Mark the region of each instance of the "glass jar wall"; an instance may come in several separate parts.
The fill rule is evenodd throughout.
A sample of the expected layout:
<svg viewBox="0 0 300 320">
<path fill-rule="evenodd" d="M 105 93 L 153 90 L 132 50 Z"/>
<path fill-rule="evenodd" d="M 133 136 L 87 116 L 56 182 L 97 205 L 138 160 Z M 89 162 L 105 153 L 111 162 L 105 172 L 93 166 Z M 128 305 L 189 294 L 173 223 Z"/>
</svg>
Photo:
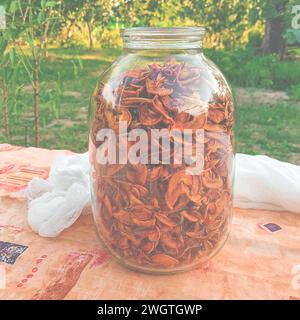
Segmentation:
<svg viewBox="0 0 300 320">
<path fill-rule="evenodd" d="M 204 34 L 203 28 L 133 28 L 123 30 L 124 52 L 101 76 L 91 100 L 90 117 L 90 138 L 89 149 L 91 169 L 93 215 L 100 239 L 118 261 L 135 270 L 154 273 L 172 273 L 191 269 L 210 259 L 224 244 L 228 235 L 232 210 L 233 159 L 233 126 L 234 122 L 232 93 L 224 77 L 215 65 L 203 55 L 201 48 Z"/>
</svg>

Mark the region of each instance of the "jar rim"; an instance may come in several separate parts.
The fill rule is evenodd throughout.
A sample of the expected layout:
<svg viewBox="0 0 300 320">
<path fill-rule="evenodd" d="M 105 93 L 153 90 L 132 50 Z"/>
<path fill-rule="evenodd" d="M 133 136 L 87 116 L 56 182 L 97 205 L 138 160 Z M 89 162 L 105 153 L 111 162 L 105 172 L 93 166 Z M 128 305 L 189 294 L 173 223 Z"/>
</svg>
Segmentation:
<svg viewBox="0 0 300 320">
<path fill-rule="evenodd" d="M 122 37 L 138 35 L 141 36 L 141 35 L 157 37 L 162 36 L 169 36 L 173 38 L 179 36 L 192 36 L 203 37 L 205 33 L 205 28 L 201 26 L 196 26 L 198 27 L 137 27 L 125 28 L 121 29 L 121 35 Z"/>
<path fill-rule="evenodd" d="M 201 48 L 203 39 L 205 35 L 205 28 L 201 26 L 195 27 L 137 27 L 127 28 L 121 29 L 121 35 L 123 39 L 125 48 L 139 49 L 170 48 L 178 49 L 195 48 Z"/>
</svg>

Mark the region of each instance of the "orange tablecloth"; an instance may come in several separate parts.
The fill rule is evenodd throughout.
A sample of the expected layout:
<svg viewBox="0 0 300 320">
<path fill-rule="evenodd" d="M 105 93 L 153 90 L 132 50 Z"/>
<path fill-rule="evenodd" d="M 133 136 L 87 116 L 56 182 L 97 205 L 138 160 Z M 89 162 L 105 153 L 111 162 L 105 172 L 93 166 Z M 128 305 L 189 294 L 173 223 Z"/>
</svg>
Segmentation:
<svg viewBox="0 0 300 320">
<path fill-rule="evenodd" d="M 59 151 L 31 148 L 24 148 L 3 144 L 0 147 L 0 299 L 300 299 L 300 215 L 284 212 L 235 209 L 232 230 L 228 241 L 222 251 L 208 263 L 193 271 L 181 274 L 166 276 L 153 276 L 130 271 L 117 264 L 99 244 L 90 214 L 83 215 L 75 224 L 56 238 L 42 238 L 32 232 L 27 223 L 27 202 L 13 193 L 24 187 L 33 176 L 46 177 L 52 160 Z M 277 223 L 283 229 L 275 233 L 270 233 L 259 227 L 259 223 Z"/>
</svg>

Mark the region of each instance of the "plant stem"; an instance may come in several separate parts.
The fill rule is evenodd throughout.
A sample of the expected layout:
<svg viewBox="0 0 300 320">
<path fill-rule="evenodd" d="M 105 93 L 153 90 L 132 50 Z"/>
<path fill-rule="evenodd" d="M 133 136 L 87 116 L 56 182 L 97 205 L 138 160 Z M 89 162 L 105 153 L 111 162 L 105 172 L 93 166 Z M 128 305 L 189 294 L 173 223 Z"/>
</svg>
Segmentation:
<svg viewBox="0 0 300 320">
<path fill-rule="evenodd" d="M 93 40 L 92 31 L 93 31 L 91 26 L 87 21 L 87 25 L 89 37 L 89 50 L 92 50 L 93 48 Z"/>
<path fill-rule="evenodd" d="M 40 142 L 40 138 L 39 121 L 39 76 L 38 71 L 39 73 L 38 67 L 39 69 L 39 64 L 37 59 L 35 59 L 34 64 L 34 70 L 33 79 L 34 87 L 33 85 L 34 97 L 34 113 L 35 133 L 35 143 L 36 147 L 38 147 Z"/>
<path fill-rule="evenodd" d="M 6 82 L 3 78 L 2 81 L 2 88 L 3 106 L 4 122 L 5 134 L 8 139 L 10 134 L 9 131 L 9 122 L 8 109 L 8 105 L 7 88 Z"/>
</svg>

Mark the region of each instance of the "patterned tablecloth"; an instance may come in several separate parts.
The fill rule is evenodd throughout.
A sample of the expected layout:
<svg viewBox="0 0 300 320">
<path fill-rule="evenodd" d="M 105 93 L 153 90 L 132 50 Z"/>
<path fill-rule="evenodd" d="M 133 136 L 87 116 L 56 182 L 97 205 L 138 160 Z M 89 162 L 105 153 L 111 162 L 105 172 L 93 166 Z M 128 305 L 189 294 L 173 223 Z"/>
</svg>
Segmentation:
<svg viewBox="0 0 300 320">
<path fill-rule="evenodd" d="M 209 262 L 198 269 L 185 273 L 167 276 L 147 275 L 130 271 L 117 264 L 101 246 L 98 241 L 89 207 L 75 224 L 56 238 L 42 238 L 32 232 L 27 223 L 27 202 L 15 192 L 23 188 L 33 176 L 46 177 L 52 160 L 59 152 L 70 153 L 69 151 L 53 151 L 42 149 L 17 147 L 0 143 L 0 299 L 300 299 L 300 215 L 284 212 L 235 209 L 232 230 L 228 241 L 222 251 Z M 268 227 L 274 231 L 278 225 L 282 229 L 275 232 L 266 230 L 261 224 L 274 223 Z"/>
</svg>

